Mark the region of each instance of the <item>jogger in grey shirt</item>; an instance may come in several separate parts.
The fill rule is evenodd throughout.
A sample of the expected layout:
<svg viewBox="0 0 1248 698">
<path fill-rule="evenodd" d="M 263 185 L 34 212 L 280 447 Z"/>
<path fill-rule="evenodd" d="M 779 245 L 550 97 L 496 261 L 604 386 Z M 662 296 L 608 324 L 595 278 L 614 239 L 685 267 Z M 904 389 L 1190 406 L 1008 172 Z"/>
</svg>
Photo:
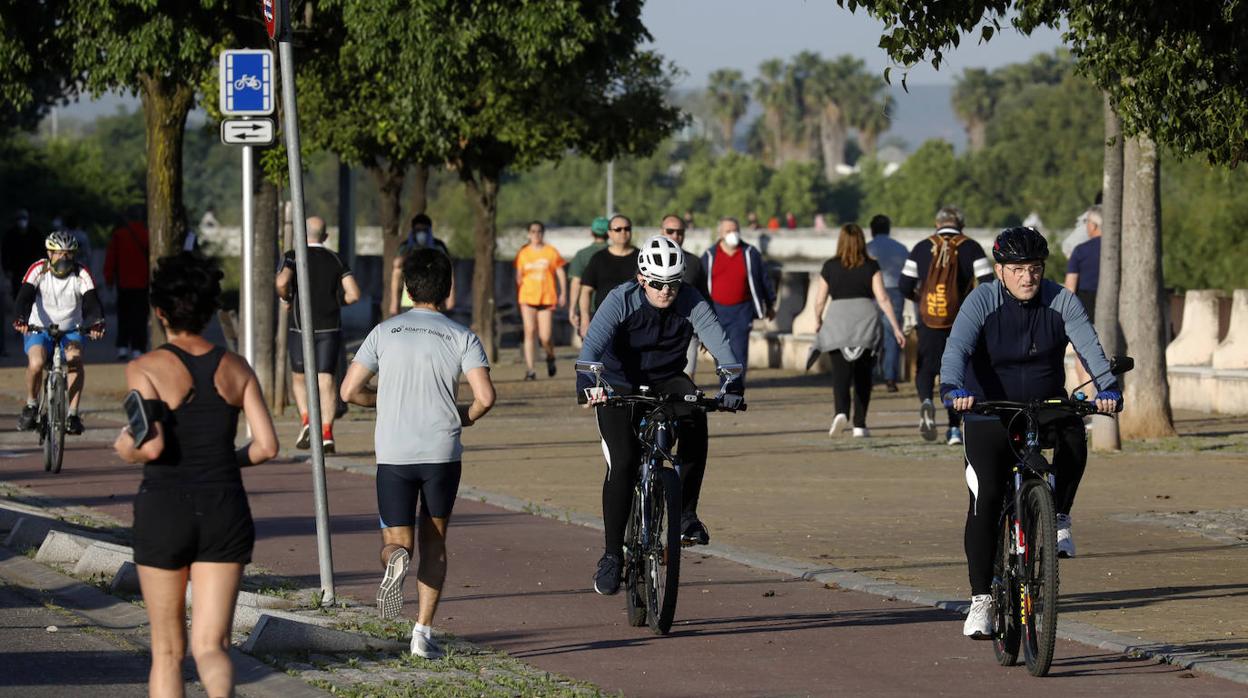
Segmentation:
<svg viewBox="0 0 1248 698">
<path fill-rule="evenodd" d="M 438 310 L 451 291 L 451 260 L 439 250 L 428 248 L 412 251 L 403 262 L 404 286 L 413 303 L 413 308 L 376 326 L 358 350 L 343 382 L 340 394 L 345 401 L 376 407 L 375 448 L 378 461 L 377 486 L 382 538 L 381 560 L 386 570 L 377 595 L 378 610 L 384 619 L 400 615 L 403 604 L 402 586 L 416 541 L 420 549 L 418 576 L 419 610 L 411 641 L 411 653 L 431 659 L 443 654 L 432 636 L 431 626 L 445 577 L 447 562 L 445 536 L 461 473 L 461 430 L 482 417 L 492 406 L 496 397 L 485 352 L 478 338 L 468 329 L 442 316 Z M 457 405 L 455 397 L 460 373 L 465 375 L 474 395 L 471 405 Z M 377 394 L 364 390 L 372 376 L 378 375 Z"/>
</svg>

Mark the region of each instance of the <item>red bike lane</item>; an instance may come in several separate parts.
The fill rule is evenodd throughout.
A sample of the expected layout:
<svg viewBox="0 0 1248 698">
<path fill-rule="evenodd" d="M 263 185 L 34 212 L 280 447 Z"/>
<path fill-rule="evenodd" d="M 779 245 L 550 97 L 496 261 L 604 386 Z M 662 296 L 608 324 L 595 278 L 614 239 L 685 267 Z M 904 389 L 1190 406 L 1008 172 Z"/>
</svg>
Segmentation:
<svg viewBox="0 0 1248 698">
<path fill-rule="evenodd" d="M 541 669 L 593 682 L 608 691 L 659 696 L 846 695 L 965 695 L 969 691 L 1031 695 L 1240 696 L 1244 686 L 1147 660 L 1134 659 L 1081 644 L 1060 641 L 1050 678 L 1031 678 L 1023 667 L 1001 668 L 994 662 L 991 644 L 961 638 L 961 617 L 945 611 L 837 589 L 686 551 L 676 622 L 666 638 L 626 624 L 623 596 L 602 597 L 592 592 L 590 578 L 602 545 L 600 531 L 459 499 L 448 536 L 449 572 L 436 626 L 469 641 L 498 649 Z M 258 535 L 254 563 L 313 587 L 319 585 L 309 466 L 305 463 L 277 463 L 244 470 Z M 37 451 L 12 451 L 0 460 L 0 481 L 30 488 L 65 504 L 89 507 L 128 523 L 141 469 L 119 462 L 103 444 L 71 443 L 61 475 L 45 474 Z M 330 470 L 328 480 L 336 584 L 339 595 L 370 603 L 380 577 L 374 480 L 369 476 Z M 415 616 L 414 585 L 409 582 L 406 615 Z"/>
</svg>

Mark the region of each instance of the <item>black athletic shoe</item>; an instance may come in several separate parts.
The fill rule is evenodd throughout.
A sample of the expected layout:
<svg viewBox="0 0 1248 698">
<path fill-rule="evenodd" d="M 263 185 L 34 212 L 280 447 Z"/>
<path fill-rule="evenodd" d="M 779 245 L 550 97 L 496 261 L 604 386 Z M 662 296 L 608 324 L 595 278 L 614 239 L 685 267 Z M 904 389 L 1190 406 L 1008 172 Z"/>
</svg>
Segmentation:
<svg viewBox="0 0 1248 698">
<path fill-rule="evenodd" d="M 555 356 L 551 356 L 546 359 L 548 377 L 554 377 L 557 372 L 557 365 Z"/>
<path fill-rule="evenodd" d="M 38 408 L 34 405 L 25 405 L 20 414 L 17 427 L 19 431 L 29 431 L 34 429 L 38 414 Z"/>
<path fill-rule="evenodd" d="M 81 435 L 84 431 L 85 427 L 79 415 L 68 415 L 66 425 L 66 433 L 69 435 Z"/>
<path fill-rule="evenodd" d="M 619 590 L 621 579 L 621 569 L 622 561 L 620 556 L 610 553 L 605 553 L 599 561 L 594 578 L 594 590 L 601 595 L 615 595 Z"/>
<path fill-rule="evenodd" d="M 709 533 L 703 523 L 700 521 L 695 512 L 686 512 L 682 515 L 681 530 L 681 537 L 683 545 L 705 545 L 709 543 Z"/>
<path fill-rule="evenodd" d="M 536 381 L 537 377 L 535 371 L 529 371 L 525 373 L 524 381 Z"/>
</svg>

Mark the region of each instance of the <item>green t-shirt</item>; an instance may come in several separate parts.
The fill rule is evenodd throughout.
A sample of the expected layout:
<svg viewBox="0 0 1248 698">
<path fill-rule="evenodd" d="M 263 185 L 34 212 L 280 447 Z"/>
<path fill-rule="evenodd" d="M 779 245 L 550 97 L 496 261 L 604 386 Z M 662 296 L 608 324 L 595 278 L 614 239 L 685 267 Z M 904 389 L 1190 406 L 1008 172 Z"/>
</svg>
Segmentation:
<svg viewBox="0 0 1248 698">
<path fill-rule="evenodd" d="M 590 245 L 583 248 L 577 252 L 569 263 L 567 272 L 570 278 L 581 278 L 591 257 L 599 251 L 606 248 L 608 243 L 604 240 L 594 242 Z"/>
</svg>

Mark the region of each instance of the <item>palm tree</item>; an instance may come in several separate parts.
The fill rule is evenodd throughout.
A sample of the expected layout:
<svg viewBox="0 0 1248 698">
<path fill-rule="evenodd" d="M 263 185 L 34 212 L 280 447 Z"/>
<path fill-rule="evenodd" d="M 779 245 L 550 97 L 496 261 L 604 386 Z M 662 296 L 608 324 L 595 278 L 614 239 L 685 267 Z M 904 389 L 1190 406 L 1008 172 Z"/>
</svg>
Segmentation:
<svg viewBox="0 0 1248 698">
<path fill-rule="evenodd" d="M 980 68 L 968 68 L 957 80 L 952 96 L 952 105 L 957 116 L 963 123 L 968 135 L 968 148 L 972 153 L 981 150 L 986 144 L 986 125 L 992 115 L 1003 87 L 1001 78 L 996 74 Z"/>
<path fill-rule="evenodd" d="M 722 144 L 727 151 L 734 150 L 734 137 L 736 125 L 745 112 L 749 101 L 749 84 L 745 81 L 741 71 L 733 69 L 720 69 L 710 73 L 707 94 L 712 113 L 719 122 Z"/>
<path fill-rule="evenodd" d="M 785 79 L 785 63 L 780 59 L 770 59 L 759 65 L 759 77 L 754 80 L 754 98 L 763 107 L 764 113 L 762 119 L 766 133 L 764 140 L 764 158 L 772 167 L 780 166 L 783 152 L 785 111 L 791 108 L 793 95 L 788 91 Z"/>
<path fill-rule="evenodd" d="M 864 71 L 854 75 L 852 95 L 847 116 L 850 126 L 857 129 L 860 143 L 866 156 L 874 156 L 879 136 L 890 127 L 895 108 L 895 99 L 888 91 L 888 84 L 877 74 Z"/>
</svg>

